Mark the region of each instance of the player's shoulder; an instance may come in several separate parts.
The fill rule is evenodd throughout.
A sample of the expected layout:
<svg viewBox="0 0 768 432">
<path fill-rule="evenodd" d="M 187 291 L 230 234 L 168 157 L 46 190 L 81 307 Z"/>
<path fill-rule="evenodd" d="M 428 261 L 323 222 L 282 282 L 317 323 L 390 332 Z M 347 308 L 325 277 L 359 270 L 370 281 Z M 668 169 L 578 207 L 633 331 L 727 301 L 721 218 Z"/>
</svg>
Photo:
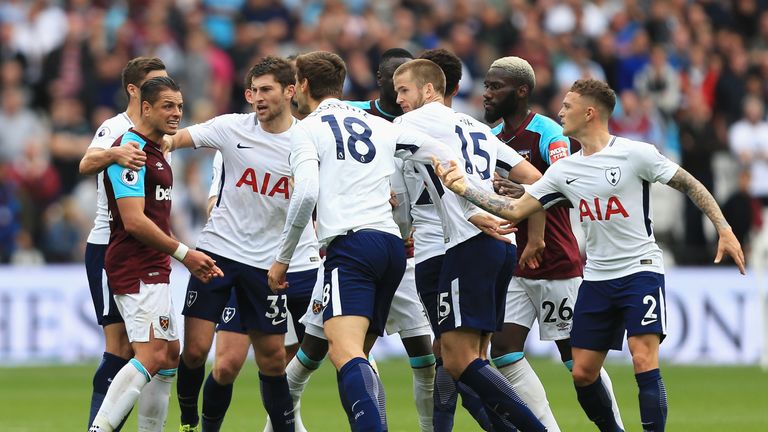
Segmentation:
<svg viewBox="0 0 768 432">
<path fill-rule="evenodd" d="M 542 140 L 548 141 L 556 137 L 563 137 L 563 130 L 561 125 L 554 120 L 548 117 L 538 113 L 534 114 L 534 115 L 526 128 L 527 130 L 538 133 L 542 138 Z"/>
<path fill-rule="evenodd" d="M 351 106 L 358 108 L 362 110 L 366 110 L 371 109 L 372 103 L 373 102 L 369 100 L 367 101 L 350 101 L 344 100 L 343 102 Z"/>
<path fill-rule="evenodd" d="M 502 121 L 495 126 L 491 128 L 491 133 L 492 133 L 496 136 L 497 136 L 502 133 L 504 124 L 504 122 Z"/>
<path fill-rule="evenodd" d="M 91 146 L 106 147 L 111 146 L 114 141 L 121 136 L 133 126 L 133 123 L 125 112 L 122 112 L 102 122 L 94 135 Z"/>
<path fill-rule="evenodd" d="M 250 127 L 254 128 L 259 125 L 255 113 L 229 113 L 217 116 L 201 124 L 210 125 L 218 127 Z"/>
</svg>

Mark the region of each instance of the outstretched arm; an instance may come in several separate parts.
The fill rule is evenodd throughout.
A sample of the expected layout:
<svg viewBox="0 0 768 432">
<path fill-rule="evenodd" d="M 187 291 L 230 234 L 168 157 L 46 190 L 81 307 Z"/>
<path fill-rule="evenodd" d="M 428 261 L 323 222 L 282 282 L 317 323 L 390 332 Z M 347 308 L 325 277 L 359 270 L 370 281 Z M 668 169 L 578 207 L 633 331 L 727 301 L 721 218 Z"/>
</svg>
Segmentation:
<svg viewBox="0 0 768 432">
<path fill-rule="evenodd" d="M 719 264 L 724 254 L 731 256 L 742 274 L 745 274 L 745 260 L 743 251 L 730 226 L 727 222 L 719 206 L 709 191 L 694 177 L 683 168 L 679 168 L 667 184 L 668 185 L 686 194 L 701 211 L 708 217 L 715 227 L 719 236 L 717 254 L 714 262 Z"/>
<path fill-rule="evenodd" d="M 444 184 L 455 193 L 462 196 L 469 201 L 483 209 L 506 220 L 516 223 L 539 211 L 543 210 L 541 203 L 526 192 L 520 199 L 513 199 L 485 191 L 471 184 L 467 180 L 455 161 L 451 160 L 448 168 L 444 168 L 437 159 L 433 157 L 433 163 L 436 173 Z"/>
</svg>

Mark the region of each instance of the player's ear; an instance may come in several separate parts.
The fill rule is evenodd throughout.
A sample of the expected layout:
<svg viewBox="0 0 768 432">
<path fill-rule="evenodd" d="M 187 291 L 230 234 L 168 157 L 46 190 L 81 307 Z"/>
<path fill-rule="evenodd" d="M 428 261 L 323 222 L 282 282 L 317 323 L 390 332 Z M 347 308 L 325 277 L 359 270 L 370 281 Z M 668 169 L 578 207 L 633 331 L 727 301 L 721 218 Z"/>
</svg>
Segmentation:
<svg viewBox="0 0 768 432">
<path fill-rule="evenodd" d="M 289 85 L 285 87 L 284 91 L 284 95 L 288 97 L 288 99 L 292 99 L 295 95 L 296 91 L 296 89 L 295 85 Z"/>
<path fill-rule="evenodd" d="M 250 87 L 244 90 L 244 95 L 245 99 L 249 104 L 253 104 L 253 93 Z"/>
<path fill-rule="evenodd" d="M 132 84 L 127 84 L 126 89 L 130 97 L 138 97 L 139 89 L 136 85 Z"/>
</svg>

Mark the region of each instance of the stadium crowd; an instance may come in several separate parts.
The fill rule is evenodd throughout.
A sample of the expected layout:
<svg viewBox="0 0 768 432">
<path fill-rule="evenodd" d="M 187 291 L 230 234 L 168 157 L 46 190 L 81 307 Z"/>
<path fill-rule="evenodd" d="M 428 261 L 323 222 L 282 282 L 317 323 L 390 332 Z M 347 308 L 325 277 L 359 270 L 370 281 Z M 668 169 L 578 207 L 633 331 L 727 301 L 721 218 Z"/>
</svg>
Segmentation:
<svg viewBox="0 0 768 432">
<path fill-rule="evenodd" d="M 606 80 L 617 92 L 620 102 L 609 125 L 614 133 L 652 143 L 701 181 L 716 195 L 744 248 L 761 228 L 763 207 L 768 206 L 768 124 L 764 110 L 768 89 L 768 2 L 761 0 L 505 0 L 393 0 L 370 2 L 362 0 L 142 0 L 120 1 L 88 0 L 6 0 L 0 10 L 0 263 L 26 264 L 81 262 L 86 238 L 94 216 L 95 179 L 78 174 L 78 165 L 98 125 L 125 107 L 119 70 L 136 55 L 159 56 L 184 93 L 187 124 L 199 123 L 219 114 L 242 110 L 242 77 L 256 59 L 271 54 L 283 56 L 320 49 L 340 54 L 349 66 L 344 97 L 353 100 L 375 99 L 377 61 L 384 50 L 399 46 L 415 53 L 442 46 L 461 57 L 465 71 L 454 106 L 458 111 L 482 117 L 482 79 L 492 60 L 509 54 L 523 57 L 533 65 L 538 86 L 531 99 L 533 110 L 554 118 L 566 90 L 577 78 L 592 77 Z M 715 239 L 692 203 L 675 194 L 656 208 L 657 238 L 668 248 L 668 262 L 703 264 L 710 262 Z M 212 153 L 186 152 L 173 160 L 178 178 L 174 192 L 174 230 L 179 238 L 191 244 L 204 221 Z"/>
</svg>

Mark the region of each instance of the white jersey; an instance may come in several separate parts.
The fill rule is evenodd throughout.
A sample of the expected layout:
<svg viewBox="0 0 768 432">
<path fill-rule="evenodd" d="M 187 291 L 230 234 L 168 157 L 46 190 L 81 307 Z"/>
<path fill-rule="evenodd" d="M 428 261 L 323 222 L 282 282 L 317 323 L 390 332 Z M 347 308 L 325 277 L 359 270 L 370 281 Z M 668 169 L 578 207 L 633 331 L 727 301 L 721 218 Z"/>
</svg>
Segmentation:
<svg viewBox="0 0 768 432">
<path fill-rule="evenodd" d="M 433 102 L 405 114 L 394 121 L 415 129 L 421 131 L 452 148 L 454 152 L 461 155 L 460 163 L 467 174 L 479 177 L 478 183 L 492 193 L 492 176 L 498 164 L 505 172 L 524 160 L 518 153 L 497 139 L 488 126 L 467 115 L 457 112 L 441 103 Z M 467 220 L 461 206 L 460 198 L 442 186 L 429 165 L 416 164 L 415 168 L 426 182 L 432 184 L 437 191 L 438 198 L 432 197 L 441 220 L 444 238 L 447 250 L 482 232 Z M 514 242 L 515 236 L 508 236 Z M 414 224 L 418 223 L 414 215 Z"/>
<path fill-rule="evenodd" d="M 403 176 L 410 200 L 410 212 L 412 217 L 414 245 L 414 257 L 417 264 L 445 253 L 445 246 L 446 242 L 440 217 L 427 189 L 426 185 L 420 173 L 416 172 L 416 165 L 423 165 L 412 161 L 406 161 L 403 165 Z"/>
<path fill-rule="evenodd" d="M 212 164 L 212 168 L 211 185 L 209 191 L 208 198 L 220 195 L 220 191 L 222 182 L 223 164 L 223 157 L 220 151 L 216 151 Z"/>
<path fill-rule="evenodd" d="M 196 147 L 208 147 L 218 149 L 222 155 L 223 165 L 220 177 L 221 181 L 219 197 L 197 243 L 197 247 L 239 262 L 262 269 L 269 269 L 274 261 L 275 252 L 280 243 L 280 238 L 287 213 L 291 194 L 289 158 L 291 129 L 281 134 L 274 134 L 264 131 L 258 123 L 254 113 L 221 115 L 205 123 L 192 126 L 188 129 Z M 317 268 L 320 263 L 317 240 L 310 224 L 302 233 L 290 271 L 302 271 Z"/>
<path fill-rule="evenodd" d="M 305 161 L 315 161 L 319 162 L 317 206 L 317 232 L 320 240 L 327 244 L 335 237 L 351 230 L 374 229 L 401 237 L 398 227 L 394 222 L 389 202 L 390 194 L 389 178 L 395 170 L 394 155 L 407 159 L 423 145 L 427 145 L 432 151 L 442 153 L 441 161 L 454 156 L 428 136 L 399 126 L 331 97 L 322 101 L 316 110 L 295 127 L 291 157 L 291 166 L 295 169 Z M 421 160 L 428 161 L 427 155 L 423 155 Z"/>
<path fill-rule="evenodd" d="M 94 221 L 94 225 L 87 239 L 87 243 L 104 245 L 108 244 L 110 236 L 109 215 L 106 193 L 104 189 L 103 175 L 103 171 L 97 175 L 97 211 Z M 98 148 L 106 150 L 112 147 L 114 142 L 134 125 L 125 111 L 103 122 L 96 132 L 88 148 Z"/>
<path fill-rule="evenodd" d="M 650 194 L 650 183 L 655 182 L 667 183 L 677 171 L 679 166 L 666 158 L 652 145 L 615 136 L 607 147 L 594 154 L 585 157 L 582 150 L 552 165 L 540 180 L 526 188 L 527 192 L 542 203 L 547 208 L 556 202 L 564 199 L 570 201 L 578 215 L 582 227 L 586 235 L 586 251 L 587 259 L 584 274 L 586 280 L 606 280 L 618 278 L 642 271 L 664 272 L 661 249 L 657 246 L 653 233 Z"/>
</svg>

